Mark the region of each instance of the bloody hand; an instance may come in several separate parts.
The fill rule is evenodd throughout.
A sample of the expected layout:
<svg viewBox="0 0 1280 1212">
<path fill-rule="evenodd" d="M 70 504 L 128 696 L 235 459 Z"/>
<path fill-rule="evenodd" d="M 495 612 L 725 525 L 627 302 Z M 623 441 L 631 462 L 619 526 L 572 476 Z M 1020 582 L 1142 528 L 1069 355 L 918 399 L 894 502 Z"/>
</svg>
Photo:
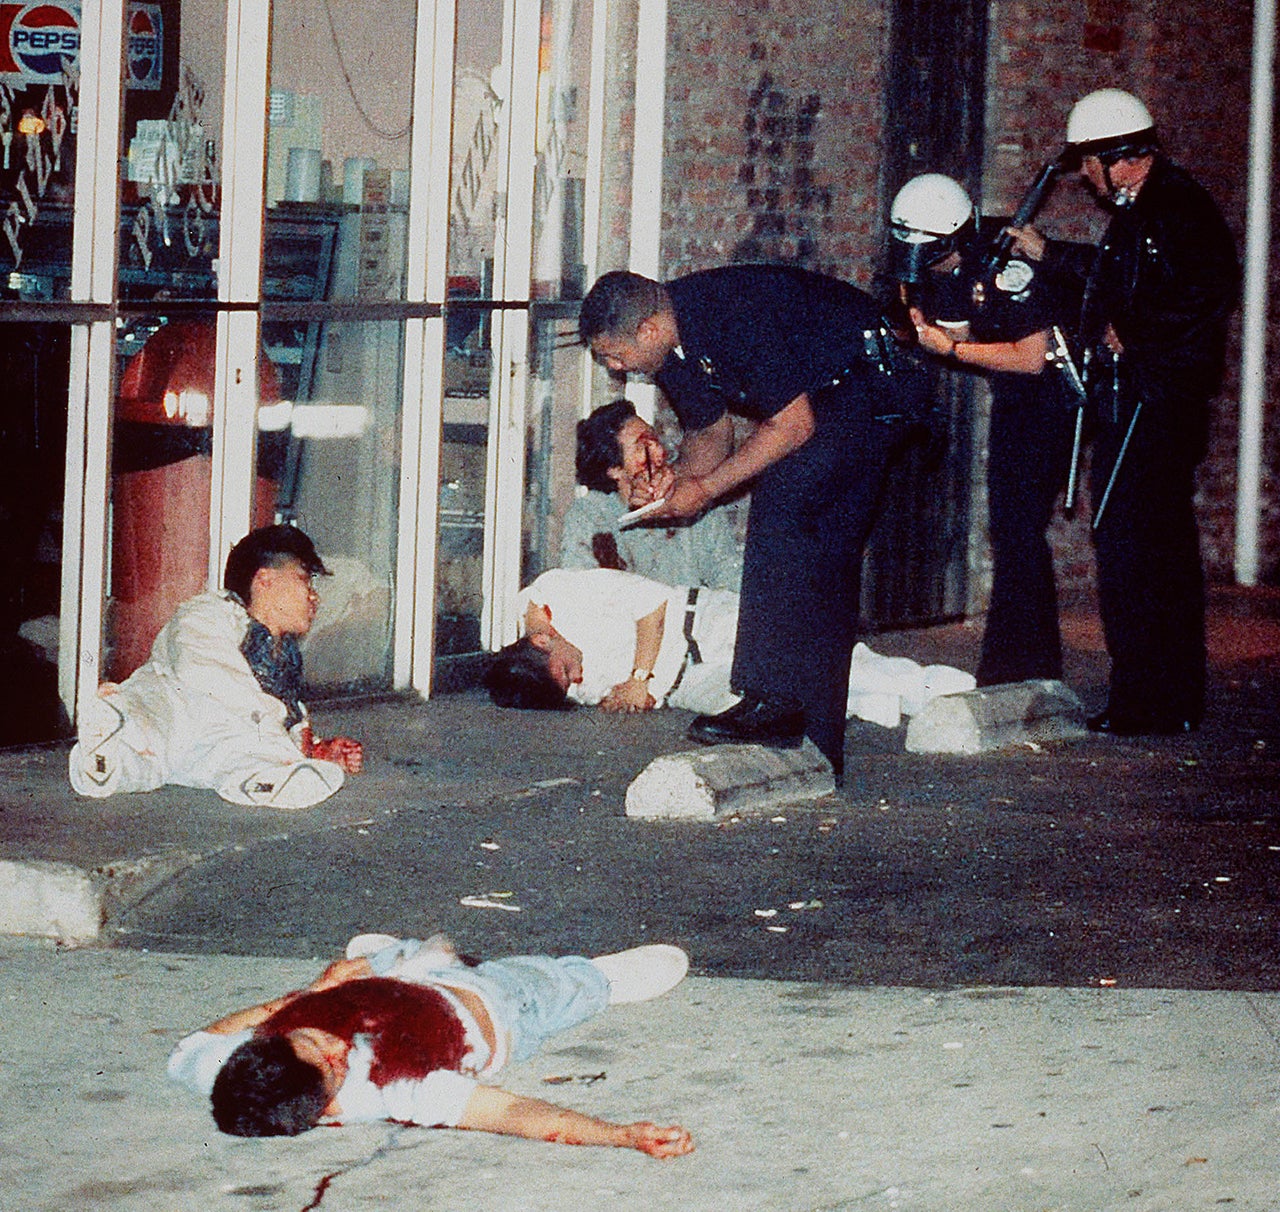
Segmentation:
<svg viewBox="0 0 1280 1212">
<path fill-rule="evenodd" d="M 354 775 L 360 773 L 363 763 L 363 748 L 360 742 L 342 736 L 326 739 L 312 739 L 308 731 L 309 749 L 304 749 L 305 756 L 333 762 L 342 767 L 346 773 Z"/>
<path fill-rule="evenodd" d="M 688 1131 L 680 1126 L 661 1127 L 650 1122 L 639 1122 L 625 1126 L 630 1146 L 655 1158 L 682 1156 L 694 1151 L 694 1144 Z"/>
</svg>

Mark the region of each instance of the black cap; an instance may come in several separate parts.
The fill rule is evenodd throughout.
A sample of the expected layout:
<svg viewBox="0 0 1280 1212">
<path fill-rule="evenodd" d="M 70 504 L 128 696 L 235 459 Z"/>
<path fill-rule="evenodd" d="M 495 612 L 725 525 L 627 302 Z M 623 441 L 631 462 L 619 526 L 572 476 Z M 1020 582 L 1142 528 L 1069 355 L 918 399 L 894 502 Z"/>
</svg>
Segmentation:
<svg viewBox="0 0 1280 1212">
<path fill-rule="evenodd" d="M 298 528 L 287 524 L 278 524 L 253 530 L 234 546 L 228 556 L 224 572 L 224 586 L 247 603 L 251 584 L 257 571 L 265 567 L 276 567 L 288 559 L 296 559 L 310 575 L 330 575 L 328 570 L 319 556 L 311 539 Z"/>
</svg>

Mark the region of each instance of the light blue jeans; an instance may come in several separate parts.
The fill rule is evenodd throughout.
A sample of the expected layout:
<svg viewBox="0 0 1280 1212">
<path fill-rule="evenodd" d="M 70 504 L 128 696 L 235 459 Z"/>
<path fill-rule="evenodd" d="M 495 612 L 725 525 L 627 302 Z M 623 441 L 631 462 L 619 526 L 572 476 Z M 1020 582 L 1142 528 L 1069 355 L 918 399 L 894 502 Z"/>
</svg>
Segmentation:
<svg viewBox="0 0 1280 1212">
<path fill-rule="evenodd" d="M 403 938 L 371 955 L 368 960 L 375 975 L 388 975 L 419 983 L 439 982 L 471 989 L 485 1001 L 497 1029 L 509 1033 L 511 1060 L 522 1061 L 536 1054 L 546 1040 L 601 1013 L 609 1004 L 609 979 L 588 959 L 581 956 L 552 957 L 540 955 L 518 956 L 483 962 L 474 967 L 443 959 L 441 952 L 424 950 L 421 940 Z"/>
</svg>

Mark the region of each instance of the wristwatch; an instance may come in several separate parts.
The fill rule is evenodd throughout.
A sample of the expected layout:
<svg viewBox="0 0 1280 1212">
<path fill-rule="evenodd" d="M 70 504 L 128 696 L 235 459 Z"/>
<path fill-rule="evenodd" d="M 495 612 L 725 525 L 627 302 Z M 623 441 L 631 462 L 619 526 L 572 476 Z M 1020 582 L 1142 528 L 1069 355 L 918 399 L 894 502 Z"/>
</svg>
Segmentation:
<svg viewBox="0 0 1280 1212">
<path fill-rule="evenodd" d="M 646 683 L 652 679 L 654 671 L 640 667 L 636 667 L 631 672 L 630 679 L 642 683 Z"/>
</svg>

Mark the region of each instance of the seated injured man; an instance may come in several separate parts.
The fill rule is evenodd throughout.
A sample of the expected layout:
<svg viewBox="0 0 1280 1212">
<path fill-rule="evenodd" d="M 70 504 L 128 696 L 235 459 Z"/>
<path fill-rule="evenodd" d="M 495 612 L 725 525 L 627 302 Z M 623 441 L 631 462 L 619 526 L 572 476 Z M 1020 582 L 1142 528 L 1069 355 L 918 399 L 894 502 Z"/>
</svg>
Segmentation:
<svg viewBox="0 0 1280 1212">
<path fill-rule="evenodd" d="M 518 595 L 523 636 L 493 655 L 485 672 L 483 683 L 498 707 L 561 710 L 579 704 L 614 712 L 644 712 L 664 705 L 712 715 L 733 706 L 739 698 L 730 685 L 740 595 L 730 590 L 665 585 L 631 573 L 607 569 L 557 569 L 543 573 Z M 882 656 L 859 643 L 852 656 L 848 714 L 896 727 L 900 714 L 915 714 L 932 697 L 973 689 L 973 675 L 942 665 L 922 666 L 907 658 Z"/>
<path fill-rule="evenodd" d="M 100 799 L 119 792 L 148 791 L 167 784 L 214 790 L 224 799 L 240 805 L 292 809 L 310 807 L 332 796 L 364 764 L 361 744 L 346 737 L 319 739 L 313 735 L 307 710 L 300 698 L 304 670 L 299 640 L 309 632 L 319 603 L 312 577 L 327 572 L 309 537 L 290 525 L 275 525 L 254 530 L 232 548 L 225 565 L 224 592 L 206 592 L 184 602 L 156 637 L 148 661 L 120 684 L 104 683 L 82 708 L 77 741 L 69 757 L 69 778 L 79 794 Z"/>
<path fill-rule="evenodd" d="M 628 571 L 665 583 L 738 590 L 741 582 L 744 548 L 735 535 L 725 507 L 714 507 L 695 518 L 665 519 L 658 524 L 622 520 L 633 508 L 629 500 L 639 484 L 647 485 L 667 466 L 668 455 L 653 426 L 639 417 L 630 401 L 621 398 L 599 408 L 577 424 L 575 465 L 578 482 L 589 490 L 572 501 L 566 513 L 562 531 L 560 565 L 567 568 L 611 568 Z"/>
<path fill-rule="evenodd" d="M 601 1013 L 608 1005 L 649 1000 L 669 991 L 685 977 L 689 957 L 678 947 L 656 943 L 597 958 L 519 956 L 483 963 L 460 959 L 447 939 L 438 935 L 424 942 L 377 934 L 357 936 L 309 987 L 224 1017 L 181 1040 L 169 1057 L 168 1075 L 194 1092 L 211 1097 L 214 1120 L 223 1132 L 244 1136 L 295 1135 L 319 1124 L 336 1125 L 388 1120 L 428 1127 L 457 1127 L 562 1143 L 633 1148 L 657 1158 L 688 1154 L 694 1145 L 686 1129 L 647 1122 L 613 1123 L 482 1083 L 510 1060 L 528 1060 L 547 1039 Z"/>
</svg>

